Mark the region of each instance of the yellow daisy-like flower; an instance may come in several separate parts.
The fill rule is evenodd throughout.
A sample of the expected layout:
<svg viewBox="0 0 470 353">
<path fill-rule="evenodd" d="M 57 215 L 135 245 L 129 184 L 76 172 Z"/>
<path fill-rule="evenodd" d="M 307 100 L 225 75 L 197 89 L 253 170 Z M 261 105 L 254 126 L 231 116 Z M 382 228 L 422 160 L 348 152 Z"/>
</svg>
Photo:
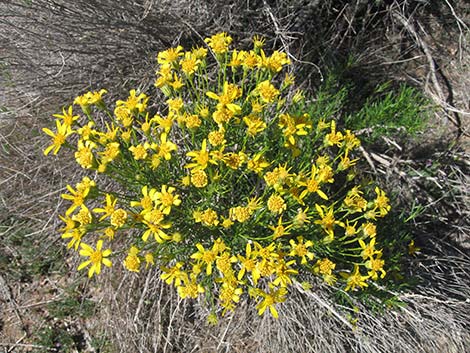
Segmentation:
<svg viewBox="0 0 470 353">
<path fill-rule="evenodd" d="M 217 146 L 225 144 L 226 141 L 224 137 L 226 136 L 224 134 L 225 132 L 223 128 L 216 131 L 211 131 L 208 135 L 208 139 L 209 143 L 213 146 Z"/>
<path fill-rule="evenodd" d="M 123 209 L 117 209 L 111 214 L 110 221 L 111 225 L 115 227 L 116 228 L 120 228 L 124 225 L 126 221 L 128 216 L 127 212 Z"/>
<path fill-rule="evenodd" d="M 162 243 L 165 241 L 170 240 L 173 238 L 164 232 L 164 229 L 169 229 L 172 225 L 169 223 L 162 223 L 164 220 L 164 216 L 163 212 L 157 209 L 153 209 L 144 215 L 144 224 L 149 228 L 143 233 L 142 237 L 143 241 L 147 241 L 150 235 L 153 235 L 157 243 Z"/>
<path fill-rule="evenodd" d="M 72 201 L 72 205 L 70 206 L 66 212 L 66 216 L 68 216 L 78 207 L 82 206 L 90 190 L 90 187 L 77 188 L 77 190 L 75 190 L 69 185 L 65 186 L 70 193 L 71 194 L 61 194 L 62 198 L 67 200 Z"/>
<path fill-rule="evenodd" d="M 279 90 L 276 89 L 274 85 L 272 85 L 270 81 L 266 80 L 258 84 L 257 88 L 256 86 L 256 91 L 259 95 L 262 101 L 266 103 L 272 103 L 275 101 L 279 94 Z"/>
<path fill-rule="evenodd" d="M 384 278 L 386 274 L 385 270 L 383 268 L 385 261 L 381 259 L 382 253 L 379 253 L 376 258 L 372 258 L 372 257 L 365 263 L 365 267 L 369 269 L 368 274 L 373 280 L 378 280 L 379 275 L 378 274 L 380 271 L 380 278 Z"/>
<path fill-rule="evenodd" d="M 207 174 L 203 171 L 205 170 L 198 169 L 194 170 L 194 168 L 191 172 L 191 175 L 190 180 L 193 185 L 198 188 L 202 188 L 206 186 L 208 183 L 208 179 Z"/>
<path fill-rule="evenodd" d="M 156 192 L 155 195 L 156 205 L 160 207 L 160 209 L 164 214 L 169 215 L 172 206 L 178 206 L 181 204 L 181 200 L 178 195 L 173 194 L 176 189 L 173 187 L 169 187 L 166 185 L 161 186 L 161 192 Z"/>
<path fill-rule="evenodd" d="M 71 127 L 74 123 L 80 117 L 77 115 L 73 115 L 73 107 L 71 106 L 70 105 L 67 111 L 66 111 L 64 107 L 62 111 L 64 113 L 62 114 L 53 114 L 54 117 L 58 118 L 63 120 L 63 124 Z"/>
<path fill-rule="evenodd" d="M 204 293 L 204 288 L 198 283 L 197 282 L 195 276 L 185 276 L 183 280 L 183 285 L 178 286 L 178 294 L 182 299 L 189 298 L 193 298 L 193 299 L 197 298 L 200 293 Z"/>
<path fill-rule="evenodd" d="M 56 124 L 57 132 L 55 133 L 51 131 L 51 130 L 47 128 L 43 128 L 42 131 L 51 137 L 52 137 L 52 144 L 44 150 L 44 155 L 48 155 L 53 149 L 53 154 L 56 155 L 60 149 L 62 145 L 66 143 L 66 138 L 73 133 L 70 126 L 66 124 L 61 124 L 59 120 L 56 120 Z"/>
<path fill-rule="evenodd" d="M 188 76 L 189 76 L 193 75 L 198 69 L 200 63 L 201 63 L 199 59 L 192 53 L 187 51 L 184 55 L 184 57 L 180 62 L 182 72 Z"/>
<path fill-rule="evenodd" d="M 105 200 L 106 204 L 103 208 L 94 208 L 93 211 L 95 213 L 104 213 L 104 214 L 99 220 L 101 221 L 108 217 L 110 217 L 115 211 L 115 206 L 117 202 L 117 200 L 114 196 L 110 194 L 106 194 Z"/>
<path fill-rule="evenodd" d="M 307 249 L 312 246 L 313 246 L 313 242 L 309 240 L 305 242 L 304 241 L 303 237 L 299 236 L 298 238 L 297 236 L 297 242 L 295 242 L 292 238 L 289 242 L 289 245 L 290 243 L 292 249 L 288 256 L 297 256 L 301 258 L 301 264 L 305 264 L 307 263 L 307 259 L 312 260 L 313 260 L 314 256 L 314 254 Z"/>
<path fill-rule="evenodd" d="M 111 249 L 102 250 L 103 240 L 98 240 L 97 244 L 95 249 L 88 245 L 83 243 L 80 244 L 81 248 L 79 254 L 82 256 L 89 257 L 89 259 L 83 262 L 79 265 L 78 270 L 80 270 L 86 267 L 91 264 L 91 266 L 88 272 L 88 277 L 92 278 L 91 277 L 95 274 L 100 274 L 102 264 L 110 268 L 112 265 L 111 261 L 107 258 L 111 253 Z"/>
<path fill-rule="evenodd" d="M 280 195 L 274 194 L 269 197 L 269 198 L 267 202 L 268 209 L 273 213 L 277 214 L 281 213 L 287 209 L 287 206 L 284 200 Z"/>
<path fill-rule="evenodd" d="M 93 166 L 94 156 L 92 151 L 95 147 L 96 149 L 96 144 L 93 142 L 88 140 L 84 142 L 80 139 L 78 142 L 77 150 L 75 153 L 75 158 L 78 164 L 83 168 L 88 169 L 92 167 Z"/>
<path fill-rule="evenodd" d="M 160 136 L 160 143 L 158 146 L 158 156 L 163 158 L 166 160 L 170 160 L 171 158 L 171 152 L 177 150 L 177 145 L 172 142 L 168 140 L 167 139 L 167 133 L 162 133 Z"/>
<path fill-rule="evenodd" d="M 212 249 L 205 249 L 202 244 L 198 243 L 195 247 L 199 250 L 197 252 L 191 255 L 191 258 L 201 261 L 206 267 L 206 274 L 211 276 L 212 272 L 212 266 L 215 261 L 217 256 L 217 252 Z"/>
<path fill-rule="evenodd" d="M 370 277 L 368 276 L 363 276 L 360 274 L 359 267 L 358 265 L 354 265 L 354 270 L 352 273 L 348 274 L 342 274 L 342 276 L 346 278 L 346 284 L 345 291 L 353 290 L 357 287 L 361 288 L 366 287 L 369 285 L 365 281 Z"/>
<path fill-rule="evenodd" d="M 285 301 L 287 293 L 287 289 L 283 287 L 279 288 L 280 289 L 271 288 L 270 292 L 260 291 L 260 296 L 264 299 L 257 305 L 258 313 L 261 316 L 268 309 L 273 317 L 277 319 L 279 315 L 275 307 L 275 304 L 280 303 Z"/>
<path fill-rule="evenodd" d="M 134 272 L 139 272 L 141 261 L 138 255 L 139 251 L 140 251 L 137 247 L 133 246 L 131 246 L 131 247 L 128 254 L 123 263 L 124 267 L 128 270 Z"/>
<path fill-rule="evenodd" d="M 192 158 L 193 162 L 186 165 L 185 167 L 187 168 L 194 169 L 194 170 L 199 169 L 203 170 L 207 168 L 208 164 L 209 163 L 214 164 L 218 164 L 211 157 L 210 159 L 209 153 L 207 150 L 207 141 L 205 138 L 202 142 L 201 149 L 200 151 L 193 151 L 189 152 L 185 155 Z"/>
<path fill-rule="evenodd" d="M 183 47 L 179 45 L 175 48 L 170 48 L 164 51 L 158 53 L 157 57 L 157 61 L 158 63 L 163 65 L 167 64 L 171 64 L 177 61 L 180 57 L 184 55 L 183 51 Z"/>
<path fill-rule="evenodd" d="M 142 93 L 141 92 L 138 96 L 135 89 L 131 89 L 129 96 L 126 101 L 118 100 L 116 103 L 117 107 L 122 106 L 126 107 L 129 111 L 133 111 L 136 110 L 141 113 L 145 111 L 149 98 L 146 94 Z"/>
<path fill-rule="evenodd" d="M 178 287 L 180 286 L 186 276 L 185 272 L 181 270 L 184 264 L 183 262 L 177 262 L 174 266 L 170 267 L 168 267 L 162 266 L 161 269 L 163 273 L 160 275 L 161 279 L 165 281 L 168 285 L 172 285 L 174 283 L 175 286 Z"/>
<path fill-rule="evenodd" d="M 216 54 L 223 54 L 228 51 L 228 47 L 232 41 L 232 37 L 231 37 L 224 32 L 222 32 L 214 35 L 209 38 L 206 38 L 205 41 L 214 52 Z"/>
<path fill-rule="evenodd" d="M 78 228 L 72 229 L 65 232 L 60 238 L 67 239 L 71 238 L 70 239 L 69 243 L 67 244 L 67 248 L 69 249 L 73 247 L 74 247 L 75 250 L 78 250 L 78 248 L 81 243 L 82 236 L 85 234 L 85 230 L 82 226 Z"/>
<path fill-rule="evenodd" d="M 144 143 L 144 145 L 140 144 L 137 144 L 139 145 L 129 147 L 129 149 L 132 153 L 134 158 L 136 161 L 146 159 L 148 155 L 147 150 L 150 146 L 148 143 Z"/>
</svg>

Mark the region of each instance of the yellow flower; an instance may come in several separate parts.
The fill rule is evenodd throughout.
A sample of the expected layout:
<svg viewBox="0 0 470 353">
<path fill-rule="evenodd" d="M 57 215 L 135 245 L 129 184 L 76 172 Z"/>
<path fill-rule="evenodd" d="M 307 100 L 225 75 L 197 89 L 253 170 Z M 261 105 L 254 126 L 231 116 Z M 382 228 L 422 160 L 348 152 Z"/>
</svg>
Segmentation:
<svg viewBox="0 0 470 353">
<path fill-rule="evenodd" d="M 96 249 L 94 249 L 88 245 L 83 243 L 80 244 L 81 248 L 80 252 L 79 252 L 81 256 L 89 257 L 89 259 L 83 262 L 79 265 L 78 270 L 80 270 L 86 267 L 91 264 L 91 266 L 88 272 L 88 277 L 92 277 L 95 273 L 100 275 L 101 269 L 101 264 L 102 264 L 110 268 L 112 265 L 111 261 L 107 258 L 111 253 L 110 249 L 103 250 L 102 252 L 103 240 L 98 240 L 96 247 Z"/>
<path fill-rule="evenodd" d="M 154 265 L 155 265 L 155 262 L 154 257 L 152 253 L 149 252 L 145 254 L 144 257 L 146 264 L 146 270 L 149 266 Z"/>
<path fill-rule="evenodd" d="M 158 146 L 158 156 L 163 158 L 166 160 L 170 160 L 171 158 L 171 152 L 177 150 L 177 145 L 172 142 L 168 140 L 167 139 L 167 133 L 162 133 L 160 136 L 160 143 Z"/>
<path fill-rule="evenodd" d="M 175 48 L 170 48 L 157 54 L 157 62 L 162 65 L 167 64 L 171 64 L 178 60 L 179 58 L 180 57 L 184 55 L 182 52 L 183 48 L 182 46 L 178 46 Z"/>
<path fill-rule="evenodd" d="M 267 126 L 267 124 L 257 116 L 255 115 L 251 115 L 243 117 L 243 120 L 247 126 L 247 131 L 248 135 L 253 137 L 259 133 L 265 130 Z"/>
<path fill-rule="evenodd" d="M 244 51 L 237 51 L 235 48 L 232 52 L 232 55 L 231 60 L 228 65 L 229 66 L 233 68 L 234 68 L 238 67 L 242 65 L 245 57 L 247 53 Z"/>
<path fill-rule="evenodd" d="M 197 47 L 192 49 L 192 54 L 198 59 L 202 59 L 206 58 L 208 50 L 204 47 Z"/>
<path fill-rule="evenodd" d="M 357 225 L 357 221 L 353 224 L 349 224 L 349 220 L 346 220 L 346 223 L 342 225 L 344 227 L 345 231 L 345 235 L 348 236 L 353 236 L 358 232 Z"/>
<path fill-rule="evenodd" d="M 123 209 L 116 209 L 111 215 L 110 222 L 114 227 L 118 228 L 122 227 L 125 223 L 128 216 L 126 211 Z"/>
<path fill-rule="evenodd" d="M 77 228 L 76 228 L 66 231 L 60 238 L 67 239 L 71 238 L 67 246 L 68 249 L 74 247 L 75 250 L 78 250 L 78 248 L 81 242 L 82 237 L 85 233 L 85 229 L 81 227 Z"/>
<path fill-rule="evenodd" d="M 355 149 L 355 148 L 360 146 L 360 140 L 349 130 L 345 130 L 344 138 L 342 144 L 346 151 L 349 151 Z"/>
<path fill-rule="evenodd" d="M 127 128 L 131 126 L 134 119 L 132 115 L 132 114 L 131 110 L 124 105 L 119 105 L 115 108 L 114 113 L 115 116 L 117 121 L 121 122 L 123 126 Z"/>
<path fill-rule="evenodd" d="M 92 221 L 92 216 L 90 212 L 86 206 L 82 204 L 78 213 L 72 216 L 72 219 L 80 223 L 80 225 L 84 226 L 90 224 Z"/>
<path fill-rule="evenodd" d="M 247 164 L 247 168 L 252 171 L 258 174 L 261 174 L 265 168 L 269 167 L 270 163 L 265 160 L 263 156 L 263 153 L 257 153 L 252 159 L 248 160 Z"/>
<path fill-rule="evenodd" d="M 296 142 L 295 136 L 304 136 L 308 134 L 307 130 L 311 129 L 312 125 L 309 121 L 309 115 L 305 114 L 298 116 L 291 116 L 290 114 L 284 113 L 279 116 L 279 122 L 278 126 L 283 129 L 282 132 L 286 140 L 286 147 L 290 145 L 295 147 L 297 140 Z"/>
<path fill-rule="evenodd" d="M 262 49 L 261 51 L 262 63 L 262 67 L 266 68 L 271 71 L 274 72 L 279 72 L 282 70 L 282 66 L 290 64 L 290 60 L 288 58 L 286 53 L 277 51 L 274 51 L 270 57 L 265 57 L 264 51 Z"/>
<path fill-rule="evenodd" d="M 276 278 L 274 279 L 273 284 L 277 286 L 286 287 L 292 283 L 292 277 L 297 274 L 298 274 L 298 271 L 290 267 L 291 265 L 295 264 L 295 260 L 292 260 L 287 262 L 285 261 L 286 260 L 280 259 L 275 268 L 275 274 Z"/>
<path fill-rule="evenodd" d="M 145 145 L 139 144 L 138 145 L 129 147 L 129 149 L 132 153 L 135 160 L 141 160 L 146 159 L 148 155 L 147 150 L 150 146 L 148 143 L 143 144 Z"/>
<path fill-rule="evenodd" d="M 179 286 L 178 287 L 178 294 L 182 299 L 189 298 L 197 298 L 200 293 L 204 293 L 204 289 L 200 284 L 196 282 L 196 280 L 195 276 L 190 276 L 192 277 L 185 276 L 183 280 L 184 284 Z"/>
<path fill-rule="evenodd" d="M 209 38 L 207 38 L 204 40 L 214 52 L 216 54 L 223 54 L 228 51 L 228 47 L 232 41 L 232 37 L 231 37 L 224 32 L 222 32 L 214 35 Z"/>
<path fill-rule="evenodd" d="M 307 257 L 309 260 L 313 260 L 314 256 L 314 254 L 307 249 L 312 246 L 313 246 L 313 242 L 309 240 L 305 242 L 302 236 L 298 236 L 300 237 L 297 237 L 297 243 L 292 239 L 290 239 L 289 243 L 291 246 L 291 251 L 288 256 L 297 256 L 301 258 L 301 264 L 306 264 L 307 262 Z"/>
<path fill-rule="evenodd" d="M 246 243 L 245 257 L 237 253 L 237 257 L 241 265 L 241 268 L 239 272 L 238 271 L 237 279 L 240 280 L 242 279 L 246 272 L 251 272 L 255 269 L 256 265 L 256 258 L 257 254 L 256 252 L 252 252 L 251 243 Z"/>
<path fill-rule="evenodd" d="M 257 88 L 256 86 L 256 91 L 259 95 L 262 101 L 267 103 L 271 103 L 275 101 L 279 94 L 279 90 L 278 90 L 273 86 L 269 80 L 267 80 L 258 84 Z"/>
<path fill-rule="evenodd" d="M 92 149 L 96 147 L 95 143 L 88 140 L 84 142 L 80 139 L 78 142 L 77 150 L 74 155 L 77 162 L 82 168 L 88 169 L 92 167 L 93 166 L 94 156 L 92 150 Z"/>
<path fill-rule="evenodd" d="M 331 240 L 334 236 L 333 227 L 334 229 L 335 224 L 339 224 L 340 222 L 335 219 L 333 211 L 333 206 L 329 207 L 325 206 L 321 206 L 315 203 L 315 207 L 321 219 L 319 220 L 314 221 L 315 224 L 318 224 L 322 226 L 322 227 L 328 235 Z"/>
<path fill-rule="evenodd" d="M 240 296 L 243 292 L 243 288 L 237 287 L 237 282 L 233 283 L 223 282 L 222 286 L 221 286 L 219 295 L 220 305 L 225 309 L 224 312 L 227 310 L 233 311 L 235 308 L 235 304 L 240 301 Z"/>
<path fill-rule="evenodd" d="M 362 225 L 362 229 L 364 236 L 373 238 L 374 237 L 376 236 L 376 225 L 372 223 L 368 222 Z"/>
<path fill-rule="evenodd" d="M 344 138 L 342 133 L 340 132 L 336 132 L 336 123 L 333 119 L 331 122 L 330 128 L 331 126 L 331 131 L 329 134 L 325 135 L 324 141 L 327 146 L 331 146 L 335 145 L 339 147 L 340 147 L 343 139 Z"/>
<path fill-rule="evenodd" d="M 390 211 L 391 207 L 389 204 L 389 199 L 386 195 L 384 191 L 377 187 L 376 186 L 375 191 L 377 195 L 376 199 L 374 200 L 374 204 L 375 208 L 379 210 L 379 213 L 381 217 L 383 217 Z"/>
<path fill-rule="evenodd" d="M 367 200 L 362 197 L 362 191 L 360 191 L 358 186 L 354 186 L 351 190 L 349 190 L 346 196 L 343 201 L 343 203 L 349 210 L 353 212 L 357 212 L 364 211 L 367 207 Z"/>
<path fill-rule="evenodd" d="M 191 129 L 198 128 L 201 124 L 201 120 L 198 115 L 194 114 L 190 114 L 192 115 L 186 115 L 185 118 L 185 123 L 187 128 Z"/>
<path fill-rule="evenodd" d="M 128 254 L 123 263 L 126 269 L 133 272 L 139 272 L 140 265 L 141 261 L 138 255 L 139 251 L 138 247 L 132 246 L 131 247 Z"/>
<path fill-rule="evenodd" d="M 242 152 L 237 153 L 231 152 L 230 152 L 223 155 L 223 160 L 226 165 L 230 168 L 236 170 L 240 167 L 245 160 L 246 159 L 246 155 Z"/>
<path fill-rule="evenodd" d="M 106 164 L 111 162 L 119 156 L 120 152 L 120 146 L 119 142 L 110 142 L 105 146 L 105 150 L 99 153 L 102 157 L 101 162 Z"/>
<path fill-rule="evenodd" d="M 147 101 L 148 103 L 149 98 L 146 94 L 142 93 L 140 93 L 137 97 L 137 93 L 135 89 L 132 89 L 129 96 L 126 101 L 118 100 L 116 103 L 117 107 L 122 106 L 126 107 L 129 111 L 133 111 L 136 110 L 139 112 L 144 112 L 147 106 Z"/>
<path fill-rule="evenodd" d="M 173 281 L 176 287 L 180 286 L 186 276 L 186 273 L 180 269 L 183 267 L 184 263 L 182 262 L 178 262 L 172 267 L 166 267 L 162 266 L 161 269 L 163 273 L 160 276 L 162 280 L 163 280 L 169 285 L 173 284 Z"/>
<path fill-rule="evenodd" d="M 225 144 L 226 142 L 224 135 L 225 132 L 223 128 L 222 128 L 217 131 L 211 131 L 208 135 L 208 139 L 209 143 L 213 146 L 217 146 Z"/>
<path fill-rule="evenodd" d="M 166 117 L 162 117 L 158 115 L 155 115 L 153 119 L 155 119 L 155 121 L 160 129 L 163 129 L 165 133 L 168 133 L 171 129 L 173 125 L 174 119 L 174 115 L 172 114 L 170 114 Z"/>
<path fill-rule="evenodd" d="M 268 209 L 273 213 L 278 214 L 280 214 L 287 209 L 287 204 L 286 206 L 285 202 L 281 196 L 276 194 L 272 194 L 269 198 L 267 202 Z"/>
<path fill-rule="evenodd" d="M 285 297 L 287 293 L 287 289 L 283 287 L 279 288 L 280 289 L 271 288 L 270 292 L 260 291 L 260 296 L 264 299 L 257 305 L 258 313 L 261 316 L 268 309 L 273 317 L 277 319 L 279 315 L 274 305 L 278 303 L 284 302 L 286 298 Z"/>
<path fill-rule="evenodd" d="M 309 193 L 315 193 L 323 199 L 328 201 L 328 198 L 326 194 L 320 189 L 320 184 L 321 184 L 318 177 L 318 171 L 319 171 L 315 165 L 312 165 L 312 167 L 309 179 L 305 181 L 302 181 L 298 182 L 299 187 L 300 186 L 306 186 L 306 189 L 301 192 L 299 198 L 301 200 L 306 197 Z"/>
<path fill-rule="evenodd" d="M 53 114 L 54 117 L 58 118 L 63 120 L 63 124 L 70 127 L 73 125 L 76 120 L 78 120 L 79 116 L 77 115 L 73 115 L 73 107 L 71 106 L 70 105 L 67 111 L 66 111 L 64 107 L 62 111 L 64 113 L 62 114 Z"/>
<path fill-rule="evenodd" d="M 252 41 L 253 39 L 253 44 L 255 49 L 260 49 L 264 46 L 265 42 L 265 38 L 261 36 L 257 35 L 254 35 Z"/>
<path fill-rule="evenodd" d="M 218 217 L 217 213 L 213 210 L 209 208 L 202 212 L 197 212 L 196 222 L 202 222 L 204 225 L 209 226 L 217 226 L 219 223 Z"/>
<path fill-rule="evenodd" d="M 194 259 L 199 260 L 206 266 L 206 274 L 211 276 L 212 272 L 212 265 L 216 259 L 217 255 L 217 252 L 212 249 L 210 250 L 206 250 L 200 243 L 196 243 L 196 247 L 198 250 L 198 252 L 192 254 L 190 257 Z"/>
<path fill-rule="evenodd" d="M 278 222 L 276 226 L 269 226 L 267 227 L 274 231 L 273 232 L 272 239 L 274 240 L 283 236 L 286 235 L 290 234 L 289 231 L 289 229 L 293 226 L 291 225 L 290 225 L 286 227 L 283 224 L 282 219 L 282 215 L 280 218 L 279 216 Z"/>
<path fill-rule="evenodd" d="M 196 187 L 198 188 L 202 188 L 206 186 L 208 182 L 207 174 L 203 170 L 199 169 L 194 169 L 192 170 L 191 171 L 191 175 L 190 179 L 192 184 Z"/>
<path fill-rule="evenodd" d="M 48 155 L 52 149 L 55 156 L 60 149 L 62 145 L 66 142 L 66 138 L 73 133 L 70 126 L 65 124 L 61 124 L 59 120 L 56 120 L 56 124 L 57 132 L 55 133 L 51 131 L 51 130 L 47 128 L 43 128 L 42 131 L 51 137 L 52 137 L 52 144 L 44 150 L 44 155 Z"/>
<path fill-rule="evenodd" d="M 157 207 L 159 205 L 160 209 L 164 214 L 168 215 L 170 212 L 173 205 L 178 207 L 181 203 L 181 199 L 179 199 L 179 195 L 175 195 L 173 194 L 176 189 L 173 187 L 167 187 L 166 185 L 162 185 L 161 190 L 161 192 L 156 192 L 155 197 Z"/>
<path fill-rule="evenodd" d="M 365 264 L 365 267 L 369 269 L 368 274 L 373 280 L 377 280 L 378 278 L 378 273 L 376 272 L 380 272 L 380 278 L 384 278 L 386 274 L 386 273 L 383 268 L 385 261 L 381 259 L 382 254 L 383 253 L 379 252 L 376 258 L 371 257 Z"/>
<path fill-rule="evenodd" d="M 331 275 L 336 266 L 336 264 L 332 262 L 332 261 L 326 258 L 317 261 L 316 265 L 315 263 L 314 271 L 319 273 L 322 275 Z"/>
<path fill-rule="evenodd" d="M 180 62 L 182 72 L 188 76 L 190 76 L 195 73 L 198 69 L 200 62 L 201 61 L 190 52 L 185 52 L 184 57 Z"/>
<path fill-rule="evenodd" d="M 78 207 L 82 206 L 90 190 L 90 187 L 85 187 L 79 190 L 78 186 L 76 191 L 69 185 L 65 186 L 70 193 L 71 194 L 61 194 L 62 198 L 67 200 L 72 201 L 72 204 L 66 212 L 66 216 L 68 216 Z"/>
<path fill-rule="evenodd" d="M 229 253 L 231 252 L 222 252 L 216 259 L 216 266 L 217 268 L 224 277 L 228 278 L 233 277 L 233 273 L 232 264 L 237 262 L 237 257 L 234 256 Z M 219 252 L 221 252 L 220 250 L 219 248 Z"/>
<path fill-rule="evenodd" d="M 362 276 L 359 271 L 359 267 L 358 265 L 354 265 L 354 270 L 352 273 L 348 274 L 342 274 L 342 276 L 346 278 L 346 284 L 345 291 L 352 290 L 353 290 L 357 287 L 361 288 L 363 287 L 367 287 L 368 285 L 365 281 L 370 277 L 368 276 Z"/>
<path fill-rule="evenodd" d="M 209 153 L 207 150 L 207 141 L 208 140 L 204 139 L 201 146 L 201 150 L 199 151 L 193 151 L 189 152 L 185 155 L 192 158 L 193 162 L 186 165 L 185 167 L 188 168 L 195 170 L 199 169 L 203 170 L 207 168 L 208 164 L 209 163 L 214 164 L 218 164 L 213 159 L 209 157 Z"/>
<path fill-rule="evenodd" d="M 238 206 L 236 207 L 230 208 L 229 212 L 230 218 L 231 220 L 235 220 L 241 223 L 245 222 L 250 218 L 251 214 L 252 213 L 248 207 L 244 207 Z"/>
<path fill-rule="evenodd" d="M 134 207 L 138 206 L 143 208 L 142 214 L 143 214 L 152 210 L 154 205 L 154 203 L 157 199 L 156 195 L 157 191 L 156 189 L 152 188 L 148 191 L 148 186 L 144 186 L 141 191 L 143 196 L 139 202 L 135 201 L 131 201 L 130 204 L 133 208 Z"/>
<path fill-rule="evenodd" d="M 92 128 L 95 126 L 94 122 L 90 121 L 85 125 L 80 128 L 77 129 L 77 132 L 83 141 L 89 140 L 92 135 L 98 133 Z"/>
<path fill-rule="evenodd" d="M 244 58 L 243 67 L 246 69 L 253 69 L 258 66 L 262 59 L 261 58 L 261 57 L 252 50 L 249 50 L 251 51 L 247 53 Z"/>
<path fill-rule="evenodd" d="M 293 220 L 293 224 L 297 227 L 301 227 L 305 225 L 306 224 L 310 223 L 310 218 L 312 217 L 307 214 L 309 207 L 308 207 L 304 210 L 303 210 L 299 208 L 297 213 Z"/>
<path fill-rule="evenodd" d="M 367 259 L 371 258 L 376 254 L 380 254 L 382 250 L 375 250 L 375 246 L 376 238 L 372 238 L 369 244 L 366 245 L 364 241 L 361 239 L 359 239 L 359 243 L 362 250 L 361 255 L 364 260 Z"/>
<path fill-rule="evenodd" d="M 172 237 L 166 234 L 162 229 L 167 229 L 171 227 L 171 224 L 167 223 L 162 223 L 164 219 L 164 215 L 159 209 L 154 209 L 146 213 L 145 214 L 143 223 L 149 228 L 143 233 L 142 237 L 143 241 L 147 241 L 150 235 L 153 235 L 156 242 L 158 243 L 162 243 L 167 240 L 171 240 Z"/>
<path fill-rule="evenodd" d="M 98 220 L 101 221 L 106 218 L 111 216 L 114 213 L 117 200 L 114 196 L 110 194 L 106 194 L 105 199 L 106 205 L 102 208 L 94 208 L 93 211 L 95 213 L 104 213 L 104 215 Z"/>
</svg>

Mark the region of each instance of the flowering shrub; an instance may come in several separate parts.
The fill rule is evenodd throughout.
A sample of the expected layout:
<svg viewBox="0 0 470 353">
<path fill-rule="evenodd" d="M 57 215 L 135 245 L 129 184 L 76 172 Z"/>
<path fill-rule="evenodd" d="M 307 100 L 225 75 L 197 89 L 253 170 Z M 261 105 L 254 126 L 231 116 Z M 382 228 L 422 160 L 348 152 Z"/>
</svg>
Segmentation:
<svg viewBox="0 0 470 353">
<path fill-rule="evenodd" d="M 181 298 L 196 298 L 202 294 L 215 308 L 218 304 L 224 312 L 234 310 L 243 294 L 252 297 L 261 316 L 267 310 L 277 318 L 276 304 L 284 301 L 295 278 L 305 272 L 316 274 L 327 283 L 349 291 L 356 291 L 385 276 L 383 253 L 376 237 L 376 221 L 390 212 L 389 200 L 383 191 L 374 185 L 358 182 L 354 168 L 358 158 L 354 153 L 361 143 L 350 130 L 339 131 L 334 120 L 325 121 L 310 114 L 302 92 L 293 89 L 294 77 L 284 72 L 291 62 L 285 53 L 274 51 L 269 55 L 263 51 L 263 39 L 255 36 L 253 49 L 249 51 L 230 49 L 232 38 L 224 32 L 205 39 L 207 45 L 186 51 L 180 46 L 159 53 L 156 86 L 166 98 L 165 102 L 155 101 L 145 94 L 132 89 L 127 99 L 116 101 L 112 110 L 104 100 L 105 90 L 90 92 L 76 98 L 73 105 L 81 107 L 82 115 L 75 114 L 72 105 L 56 116 L 56 130 L 43 129 L 53 140 L 44 152 L 57 154 L 63 145 L 72 151 L 79 166 L 114 180 L 107 189 L 98 184 L 102 178 L 85 177 L 74 187 L 67 185 L 68 192 L 61 196 L 71 203 L 63 216 L 62 237 L 68 240 L 68 248 L 76 250 L 85 259 L 77 269 L 88 269 L 88 276 L 98 275 L 104 266 L 122 265 L 129 271 L 138 272 L 150 266 L 160 266 L 162 278 L 168 285 L 175 286 Z"/>
</svg>

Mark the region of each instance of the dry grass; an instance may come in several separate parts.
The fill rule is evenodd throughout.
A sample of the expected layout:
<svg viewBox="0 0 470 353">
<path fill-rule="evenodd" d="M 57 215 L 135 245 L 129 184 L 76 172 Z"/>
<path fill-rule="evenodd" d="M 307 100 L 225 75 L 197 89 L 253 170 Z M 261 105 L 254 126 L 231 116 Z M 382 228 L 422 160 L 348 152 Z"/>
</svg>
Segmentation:
<svg viewBox="0 0 470 353">
<path fill-rule="evenodd" d="M 318 2 L 235 1 L 230 3 L 218 1 L 116 1 L 0 0 L 0 204 L 0 342 L 0 352 L 67 351 L 57 344 L 67 332 L 78 337 L 72 347 L 81 352 L 329 352 L 464 352 L 470 344 L 470 263 L 469 248 L 470 220 L 468 147 L 466 140 L 469 112 L 468 39 L 468 6 L 464 2 L 380 1 L 375 6 L 362 1 Z M 410 209 L 413 202 L 424 210 L 413 222 L 418 244 L 423 250 L 410 263 L 409 272 L 420 281 L 412 291 L 396 293 L 407 306 L 374 314 L 362 306 L 358 312 L 333 303 L 327 289 L 318 284 L 308 294 L 297 285 L 287 302 L 280 306 L 280 320 L 258 316 L 252 305 L 242 304 L 240 310 L 221 319 L 217 326 L 208 326 L 205 321 L 208 311 L 197 302 L 179 300 L 174 291 L 159 280 L 158 270 L 152 270 L 137 277 L 117 270 L 102 278 L 103 283 L 87 282 L 74 271 L 77 258 L 61 263 L 56 258 L 66 258 L 62 240 L 57 235 L 57 214 L 64 209 L 59 197 L 64 185 L 80 178 L 72 161 L 43 158 L 41 150 L 47 142 L 40 130 L 67 100 L 86 89 L 105 87 L 119 94 L 137 86 L 147 90 L 152 81 L 154 55 L 159 50 L 179 41 L 188 46 L 199 37 L 219 30 L 228 30 L 241 40 L 255 33 L 265 34 L 270 40 L 267 46 L 284 47 L 302 67 L 300 85 L 313 91 L 327 68 L 344 63 L 352 53 L 355 61 L 343 71 L 342 79 L 362 83 L 363 91 L 350 93 L 363 97 L 376 83 L 386 79 L 411 82 L 422 89 L 443 108 L 437 111 L 433 129 L 418 137 L 418 142 L 387 140 L 365 150 L 378 178 L 397 194 L 398 206 Z M 70 287 L 79 304 L 74 313 L 60 318 L 50 305 L 71 297 Z M 39 339 L 37 333 L 49 327 L 64 335 L 48 341 Z M 93 315 L 79 316 L 88 300 L 94 304 Z"/>
</svg>

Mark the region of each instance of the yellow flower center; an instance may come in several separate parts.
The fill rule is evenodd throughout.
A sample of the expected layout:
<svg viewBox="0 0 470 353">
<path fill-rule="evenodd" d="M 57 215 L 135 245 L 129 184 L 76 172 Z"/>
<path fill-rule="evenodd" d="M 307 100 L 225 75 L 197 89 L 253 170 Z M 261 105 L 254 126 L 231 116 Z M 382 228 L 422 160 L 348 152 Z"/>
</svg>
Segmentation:
<svg viewBox="0 0 470 353">
<path fill-rule="evenodd" d="M 122 209 L 117 209 L 119 210 L 114 211 L 111 216 L 111 225 L 112 225 L 118 228 L 123 226 L 124 225 L 127 218 L 127 213 L 126 211 Z"/>
<path fill-rule="evenodd" d="M 90 256 L 90 260 L 93 264 L 97 264 L 101 263 L 103 256 L 101 251 L 94 251 Z"/>
</svg>

